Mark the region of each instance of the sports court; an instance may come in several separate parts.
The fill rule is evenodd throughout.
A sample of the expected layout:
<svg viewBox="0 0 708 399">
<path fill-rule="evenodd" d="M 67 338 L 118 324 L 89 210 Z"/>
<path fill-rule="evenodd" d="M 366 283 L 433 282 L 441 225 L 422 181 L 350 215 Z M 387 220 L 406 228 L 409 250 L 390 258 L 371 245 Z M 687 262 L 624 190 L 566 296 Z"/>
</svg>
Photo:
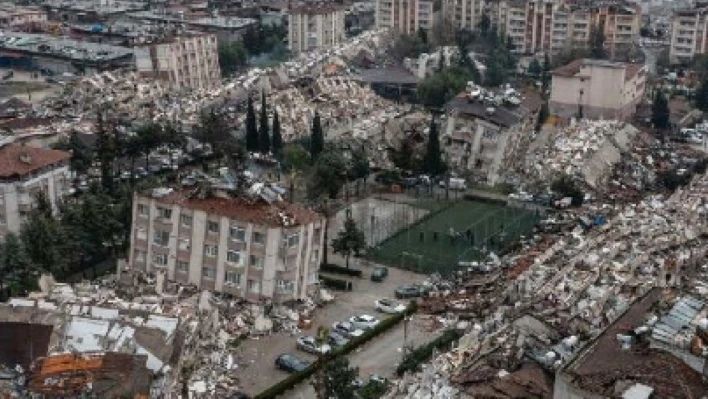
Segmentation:
<svg viewBox="0 0 708 399">
<path fill-rule="evenodd" d="M 488 251 L 498 252 L 502 248 L 518 239 L 522 235 L 528 233 L 540 217 L 535 211 L 505 206 L 500 204 L 477 201 L 463 200 L 454 203 L 440 210 L 431 212 L 418 221 L 402 229 L 383 242 L 375 249 L 370 252 L 370 258 L 376 262 L 424 273 L 439 272 L 443 275 L 457 270 L 459 261 L 472 261 L 482 259 Z"/>
</svg>

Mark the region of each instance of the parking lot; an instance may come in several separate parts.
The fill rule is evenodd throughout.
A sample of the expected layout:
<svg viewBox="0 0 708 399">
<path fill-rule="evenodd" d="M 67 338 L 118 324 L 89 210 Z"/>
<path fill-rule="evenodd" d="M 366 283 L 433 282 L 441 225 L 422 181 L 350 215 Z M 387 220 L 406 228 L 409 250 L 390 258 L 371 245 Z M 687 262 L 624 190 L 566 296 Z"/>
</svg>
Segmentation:
<svg viewBox="0 0 708 399">
<path fill-rule="evenodd" d="M 352 316 L 360 314 L 369 314 L 380 318 L 385 316 L 375 311 L 375 300 L 385 297 L 392 297 L 396 286 L 406 283 L 423 281 L 425 277 L 409 272 L 390 268 L 390 274 L 384 282 L 374 283 L 369 280 L 370 266 L 363 266 L 365 277 L 361 279 L 353 279 L 354 289 L 350 292 L 335 292 L 336 297 L 333 302 L 316 311 L 312 327 L 308 330 L 302 330 L 301 335 L 315 335 L 318 326 L 331 327 L 333 323 L 346 320 Z M 237 361 L 240 367 L 235 371 L 245 392 L 250 395 L 256 394 L 271 386 L 282 379 L 286 378 L 289 374 L 276 368 L 274 364 L 275 358 L 282 353 L 290 353 L 313 362 L 317 357 L 296 349 L 295 336 L 279 333 L 264 337 L 249 339 L 243 342 L 237 351 Z M 403 323 L 399 323 L 394 329 L 371 341 L 350 355 L 351 362 L 360 367 L 360 376 L 365 377 L 372 373 L 391 375 L 402 355 L 401 350 L 404 343 Z M 424 323 L 419 317 L 414 316 L 407 326 L 406 342 L 415 347 L 430 340 L 435 336 L 425 328 Z M 307 392 L 308 387 L 298 387 L 297 391 Z"/>
</svg>

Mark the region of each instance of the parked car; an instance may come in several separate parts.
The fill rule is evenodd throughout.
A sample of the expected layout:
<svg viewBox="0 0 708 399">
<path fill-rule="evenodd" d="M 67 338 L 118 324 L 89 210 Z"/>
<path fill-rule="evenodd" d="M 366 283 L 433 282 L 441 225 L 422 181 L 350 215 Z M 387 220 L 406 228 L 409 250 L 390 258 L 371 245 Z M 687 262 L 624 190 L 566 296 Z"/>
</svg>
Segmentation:
<svg viewBox="0 0 708 399">
<path fill-rule="evenodd" d="M 330 346 L 334 348 L 340 348 L 344 346 L 349 343 L 350 340 L 343 335 L 339 333 L 335 332 L 330 332 L 328 336 L 327 341 Z"/>
<path fill-rule="evenodd" d="M 453 177 L 449 178 L 449 188 L 452 190 L 457 190 L 462 191 L 467 190 L 466 180 L 461 178 L 458 178 Z M 447 183 L 446 179 L 442 179 L 439 184 L 441 188 L 445 188 L 447 184 Z"/>
<path fill-rule="evenodd" d="M 349 322 L 356 327 L 362 329 L 370 329 L 375 327 L 379 322 L 379 320 L 372 316 L 364 314 L 365 315 L 354 316 L 350 318 Z"/>
<path fill-rule="evenodd" d="M 333 324 L 333 331 L 342 335 L 348 338 L 354 338 L 363 335 L 364 331 L 356 327 L 350 322 L 339 322 Z"/>
<path fill-rule="evenodd" d="M 372 272 L 371 275 L 371 281 L 378 282 L 380 282 L 384 280 L 388 275 L 388 268 L 384 267 L 375 267 Z"/>
<path fill-rule="evenodd" d="M 395 292 L 395 296 L 397 299 L 414 298 L 420 297 L 424 295 L 428 291 L 426 287 L 419 285 L 404 285 L 396 288 Z"/>
<path fill-rule="evenodd" d="M 326 354 L 331 351 L 331 347 L 327 344 L 318 345 L 315 338 L 311 336 L 304 336 L 296 338 L 297 348 L 306 352 L 317 355 L 322 354 Z"/>
<path fill-rule="evenodd" d="M 275 361 L 276 366 L 280 369 L 288 372 L 295 373 L 301 372 L 305 370 L 310 364 L 309 362 L 300 359 L 290 354 L 286 353 L 278 356 Z"/>
<path fill-rule="evenodd" d="M 400 313 L 404 312 L 406 310 L 406 306 L 396 301 L 387 298 L 383 298 L 378 300 L 375 302 L 376 310 L 383 313 L 393 314 Z"/>
<path fill-rule="evenodd" d="M 386 377 L 381 376 L 377 374 L 370 374 L 369 378 L 369 382 L 371 382 L 378 383 L 383 385 L 387 385 L 388 381 Z"/>
</svg>

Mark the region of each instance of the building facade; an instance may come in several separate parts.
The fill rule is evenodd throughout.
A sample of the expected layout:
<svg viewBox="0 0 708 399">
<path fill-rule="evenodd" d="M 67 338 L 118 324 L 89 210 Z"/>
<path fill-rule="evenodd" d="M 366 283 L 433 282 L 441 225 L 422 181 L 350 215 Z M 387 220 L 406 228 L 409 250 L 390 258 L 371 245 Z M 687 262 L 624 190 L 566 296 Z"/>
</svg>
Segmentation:
<svg viewBox="0 0 708 399">
<path fill-rule="evenodd" d="M 129 263 L 132 268 L 150 273 L 165 271 L 168 280 L 195 285 L 202 289 L 225 293 L 251 301 L 256 301 L 266 298 L 279 302 L 304 298 L 316 289 L 318 270 L 324 248 L 324 219 L 316 213 L 294 205 L 277 203 L 269 204 L 264 201 L 238 197 L 216 196 L 193 198 L 182 192 L 159 189 L 147 194 L 136 194 L 133 209 L 130 259 Z"/>
<path fill-rule="evenodd" d="M 136 52 L 136 64 L 138 72 L 142 75 L 167 82 L 171 87 L 182 89 L 200 89 L 213 87 L 220 82 L 221 74 L 218 58 L 217 38 L 212 35 L 196 35 L 192 36 L 177 36 L 166 41 L 147 45 Z"/>
<path fill-rule="evenodd" d="M 288 18 L 288 46 L 291 52 L 298 53 L 327 48 L 331 48 L 336 46 L 343 42 L 345 38 L 345 11 L 344 7 L 336 4 L 311 4 L 294 7 L 290 10 Z"/>
<path fill-rule="evenodd" d="M 638 5 L 620 2 L 587 6 L 581 6 L 563 1 L 535 0 L 446 0 L 443 4 L 444 14 L 448 23 L 452 23 L 456 29 L 477 29 L 483 15 L 487 14 L 493 27 L 511 39 L 517 52 L 525 54 L 544 53 L 557 53 L 569 47 L 581 48 L 587 47 L 592 27 L 597 26 L 605 35 L 605 47 L 610 56 L 615 57 L 630 49 L 638 40 L 641 26 L 641 9 Z"/>
<path fill-rule="evenodd" d="M 637 104 L 641 101 L 644 94 L 648 70 L 646 65 L 621 63 L 599 60 L 581 59 L 551 71 L 552 78 L 550 104 L 550 114 L 565 118 L 576 116 L 582 111 L 583 117 L 594 119 L 613 119 L 626 120 L 635 113 Z"/>
<path fill-rule="evenodd" d="M 58 201 L 65 195 L 69 193 L 71 180 L 69 166 L 69 161 L 71 154 L 63 151 L 42 149 L 10 144 L 0 147 L 0 236 L 2 240 L 9 233 L 19 233 L 22 224 L 33 206 L 34 201 L 39 192 L 44 191 L 53 207 L 56 208 Z"/>
<path fill-rule="evenodd" d="M 705 54 L 706 52 L 708 37 L 708 7 L 703 6 L 695 8 L 676 10 L 671 18 L 670 43 L 669 58 L 671 63 L 690 63 L 696 55 Z"/>
<path fill-rule="evenodd" d="M 376 27 L 378 29 L 386 28 L 407 34 L 416 33 L 419 29 L 430 30 L 434 27 L 435 20 L 434 6 L 433 1 L 423 0 L 377 0 L 375 13 Z"/>
<path fill-rule="evenodd" d="M 46 11 L 40 9 L 26 8 L 19 7 L 8 3 L 0 4 L 0 28 L 19 28 L 32 25 L 41 25 L 47 22 L 47 15 Z"/>
</svg>

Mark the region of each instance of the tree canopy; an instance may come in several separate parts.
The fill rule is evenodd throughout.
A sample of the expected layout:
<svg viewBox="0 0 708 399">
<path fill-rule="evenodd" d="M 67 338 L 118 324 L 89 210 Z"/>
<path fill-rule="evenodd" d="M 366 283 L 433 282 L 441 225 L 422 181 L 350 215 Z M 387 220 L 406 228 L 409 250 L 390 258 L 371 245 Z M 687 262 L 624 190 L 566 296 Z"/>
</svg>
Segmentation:
<svg viewBox="0 0 708 399">
<path fill-rule="evenodd" d="M 311 159 L 313 163 L 314 163 L 322 152 L 324 148 L 324 134 L 319 113 L 316 112 L 313 121 L 311 134 L 310 149 Z"/>
<path fill-rule="evenodd" d="M 653 126 L 658 129 L 665 130 L 669 128 L 670 122 L 670 112 L 667 98 L 661 90 L 657 90 L 654 95 L 652 107 L 652 118 L 651 118 Z"/>
</svg>

